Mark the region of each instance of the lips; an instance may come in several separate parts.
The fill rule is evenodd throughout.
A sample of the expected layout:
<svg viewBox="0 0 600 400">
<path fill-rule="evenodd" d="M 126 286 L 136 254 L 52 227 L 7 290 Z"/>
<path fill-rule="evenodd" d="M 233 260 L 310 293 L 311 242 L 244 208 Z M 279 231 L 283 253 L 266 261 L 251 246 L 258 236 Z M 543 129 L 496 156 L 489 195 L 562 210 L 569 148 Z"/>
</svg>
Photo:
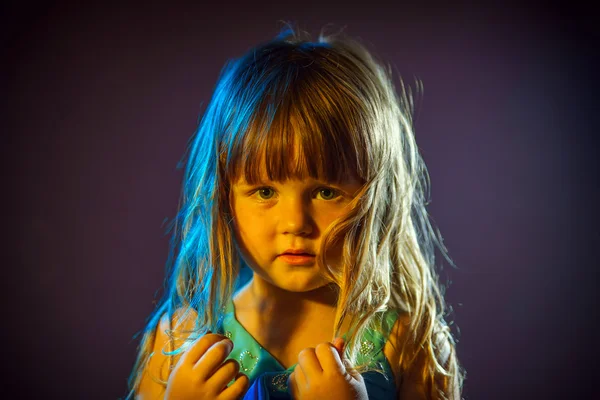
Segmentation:
<svg viewBox="0 0 600 400">
<path fill-rule="evenodd" d="M 288 249 L 283 253 L 279 255 L 279 258 L 288 264 L 293 265 L 313 265 L 315 262 L 315 255 L 308 250 L 302 249 Z"/>
<path fill-rule="evenodd" d="M 292 255 L 298 255 L 315 256 L 314 252 L 310 251 L 306 249 L 288 249 L 282 253 L 280 254 L 283 255 L 287 255 L 285 254 Z"/>
</svg>

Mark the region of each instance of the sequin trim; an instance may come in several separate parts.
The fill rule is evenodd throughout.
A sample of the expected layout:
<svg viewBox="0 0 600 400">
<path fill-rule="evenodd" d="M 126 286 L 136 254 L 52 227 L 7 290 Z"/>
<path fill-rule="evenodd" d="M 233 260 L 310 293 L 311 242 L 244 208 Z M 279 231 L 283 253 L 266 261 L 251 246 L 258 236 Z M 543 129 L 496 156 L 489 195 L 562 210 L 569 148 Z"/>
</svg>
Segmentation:
<svg viewBox="0 0 600 400">
<path fill-rule="evenodd" d="M 274 376 L 271 381 L 272 387 L 278 391 L 287 391 L 287 384 L 288 376 L 290 375 L 283 373 L 285 374 L 279 374 Z"/>
<path fill-rule="evenodd" d="M 258 363 L 259 358 L 256 356 L 252 355 L 249 351 L 245 350 L 240 354 L 239 360 L 240 368 L 240 369 L 245 372 L 249 372 L 249 371 L 253 370 Z M 243 360 L 245 356 L 247 356 L 255 361 L 254 365 L 252 367 L 248 367 L 244 365 Z"/>
<path fill-rule="evenodd" d="M 361 344 L 359 350 L 359 351 L 362 355 L 366 355 L 370 353 L 374 350 L 375 346 L 373 342 L 366 340 L 364 340 Z"/>
</svg>

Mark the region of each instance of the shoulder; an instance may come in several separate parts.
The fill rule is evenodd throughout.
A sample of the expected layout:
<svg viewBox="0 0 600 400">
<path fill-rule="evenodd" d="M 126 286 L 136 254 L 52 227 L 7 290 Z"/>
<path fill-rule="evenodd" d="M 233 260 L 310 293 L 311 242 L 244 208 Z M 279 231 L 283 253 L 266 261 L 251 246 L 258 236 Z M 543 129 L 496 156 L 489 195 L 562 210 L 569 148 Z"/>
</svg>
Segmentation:
<svg viewBox="0 0 600 400">
<path fill-rule="evenodd" d="M 142 375 L 136 399 L 158 399 L 163 397 L 166 388 L 166 384 L 171 370 L 174 365 L 173 357 L 165 355 L 164 352 L 174 351 L 174 345 L 173 340 L 169 335 L 169 331 L 175 329 L 186 331 L 191 331 L 194 327 L 197 315 L 194 311 L 186 313 L 181 309 L 177 309 L 170 318 L 165 312 L 161 317 L 154 332 L 154 338 L 151 347 L 151 353 Z"/>
<path fill-rule="evenodd" d="M 385 356 L 388 360 L 393 371 L 399 398 L 406 399 L 429 399 L 429 391 L 427 383 L 423 380 L 423 372 L 426 368 L 426 364 L 431 361 L 429 354 L 423 349 L 418 351 L 415 358 L 409 363 L 403 357 L 402 348 L 407 341 L 411 340 L 410 336 L 410 326 L 411 318 L 408 313 L 401 313 L 392 328 L 384 349 Z M 434 337 L 434 343 L 437 350 L 436 357 L 437 361 L 443 366 L 447 366 L 450 360 L 452 350 L 452 346 L 447 335 L 442 334 L 445 332 L 436 330 Z"/>
<path fill-rule="evenodd" d="M 401 352 L 402 344 L 406 339 L 410 322 L 410 316 L 406 313 L 400 313 L 394 323 L 392 327 L 384 347 L 384 353 L 388 361 L 393 372 L 397 389 L 400 385 L 401 379 Z"/>
</svg>

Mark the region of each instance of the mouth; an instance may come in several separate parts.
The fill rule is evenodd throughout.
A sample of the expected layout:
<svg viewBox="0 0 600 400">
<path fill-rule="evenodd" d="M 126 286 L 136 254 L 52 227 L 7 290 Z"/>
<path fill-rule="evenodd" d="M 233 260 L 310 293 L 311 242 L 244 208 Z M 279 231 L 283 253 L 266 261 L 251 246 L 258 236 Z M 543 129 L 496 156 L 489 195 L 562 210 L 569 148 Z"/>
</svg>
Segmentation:
<svg viewBox="0 0 600 400">
<path fill-rule="evenodd" d="M 313 265 L 315 262 L 315 255 L 305 251 L 294 252 L 286 251 L 278 256 L 278 258 L 290 265 Z"/>
<path fill-rule="evenodd" d="M 314 252 L 312 252 L 306 249 L 288 249 L 281 254 L 279 255 L 294 255 L 315 256 Z"/>
</svg>

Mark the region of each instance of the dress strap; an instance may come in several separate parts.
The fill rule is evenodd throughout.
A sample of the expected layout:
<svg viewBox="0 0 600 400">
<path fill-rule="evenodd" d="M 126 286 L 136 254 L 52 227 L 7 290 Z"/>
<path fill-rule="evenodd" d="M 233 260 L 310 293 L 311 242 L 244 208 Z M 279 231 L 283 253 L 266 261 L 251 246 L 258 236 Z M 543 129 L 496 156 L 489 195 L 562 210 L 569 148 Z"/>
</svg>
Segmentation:
<svg viewBox="0 0 600 400">
<path fill-rule="evenodd" d="M 382 361 L 386 358 L 383 354 L 383 350 L 394 325 L 400 314 L 398 310 L 389 310 L 379 313 L 373 322 L 371 327 L 367 328 L 360 339 L 358 361 L 361 362 L 369 360 L 376 361 Z"/>
</svg>

